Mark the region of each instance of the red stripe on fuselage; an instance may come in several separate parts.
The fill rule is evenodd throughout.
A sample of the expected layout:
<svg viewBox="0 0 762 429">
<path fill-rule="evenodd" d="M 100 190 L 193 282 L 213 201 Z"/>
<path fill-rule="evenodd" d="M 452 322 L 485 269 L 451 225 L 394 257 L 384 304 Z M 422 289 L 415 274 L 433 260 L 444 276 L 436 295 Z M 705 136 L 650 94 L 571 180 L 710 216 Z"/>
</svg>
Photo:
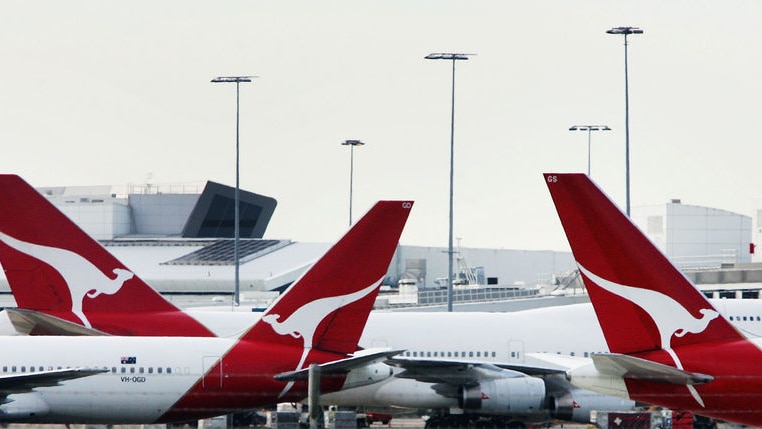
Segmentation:
<svg viewBox="0 0 762 429">
<path fill-rule="evenodd" d="M 279 402 L 293 402 L 303 400 L 307 395 L 307 381 L 296 382 L 284 396 L 280 397 L 287 383 L 275 380 L 276 374 L 295 370 L 302 353 L 301 347 L 268 344 L 254 341 L 239 341 L 228 353 L 206 372 L 205 377 L 201 379 L 173 405 L 169 411 L 160 417 L 157 423 L 163 423 L 210 417 L 275 404 Z M 308 354 L 304 367 L 308 367 L 312 363 L 327 362 L 344 358 L 347 356 L 313 350 Z M 321 392 L 329 392 L 339 390 L 344 384 L 345 376 L 340 375 L 321 378 Z M 221 384 L 218 377 L 221 373 Z"/>
</svg>

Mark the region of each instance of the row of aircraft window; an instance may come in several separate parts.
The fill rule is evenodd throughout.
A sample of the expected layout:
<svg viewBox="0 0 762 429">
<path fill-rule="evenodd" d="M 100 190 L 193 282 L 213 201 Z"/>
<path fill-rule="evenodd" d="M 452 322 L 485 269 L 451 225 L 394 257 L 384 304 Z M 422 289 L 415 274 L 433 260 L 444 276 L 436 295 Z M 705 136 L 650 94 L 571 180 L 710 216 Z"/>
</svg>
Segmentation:
<svg viewBox="0 0 762 429">
<path fill-rule="evenodd" d="M 190 370 L 189 368 L 184 368 L 184 369 L 168 367 L 147 367 L 128 367 L 123 366 L 119 367 L 104 367 L 103 369 L 113 374 L 137 374 L 166 374 L 170 375 L 174 373 L 179 374 L 183 373 L 188 374 Z M 1 367 L 3 373 L 28 373 L 41 372 L 46 370 L 44 366 L 35 366 L 31 365 L 27 367 L 24 365 L 20 366 L 14 365 L 11 366 L 5 365 Z M 47 371 L 51 371 L 55 369 L 60 370 L 65 369 L 59 365 L 56 369 L 52 366 L 48 366 Z M 66 369 L 70 369 L 72 367 L 67 366 Z"/>
<path fill-rule="evenodd" d="M 489 352 L 474 351 L 464 352 L 456 352 L 420 351 L 406 351 L 402 354 L 407 357 L 416 357 L 427 358 L 432 357 L 437 358 L 452 357 L 457 358 L 459 357 L 478 358 L 482 357 L 487 358 L 489 357 L 494 358 L 497 356 L 497 352 L 493 351 Z M 510 358 L 515 359 L 519 357 L 519 351 L 510 351 Z M 556 354 L 567 354 L 570 356 L 576 356 L 576 352 L 563 353 L 561 352 L 556 352 Z M 586 358 L 590 356 L 590 352 L 583 352 L 582 355 Z"/>
<path fill-rule="evenodd" d="M 760 316 L 730 316 L 729 319 L 731 321 L 758 321 L 756 322 L 762 321 L 762 317 Z"/>
<path fill-rule="evenodd" d="M 470 351 L 468 352 L 464 351 L 460 352 L 456 351 L 454 352 L 450 351 L 446 352 L 430 351 L 406 351 L 403 356 L 412 357 L 471 357 L 469 358 L 478 357 L 496 357 L 496 352 L 494 351 L 490 352 L 486 351 L 483 352 L 479 351 Z"/>
</svg>

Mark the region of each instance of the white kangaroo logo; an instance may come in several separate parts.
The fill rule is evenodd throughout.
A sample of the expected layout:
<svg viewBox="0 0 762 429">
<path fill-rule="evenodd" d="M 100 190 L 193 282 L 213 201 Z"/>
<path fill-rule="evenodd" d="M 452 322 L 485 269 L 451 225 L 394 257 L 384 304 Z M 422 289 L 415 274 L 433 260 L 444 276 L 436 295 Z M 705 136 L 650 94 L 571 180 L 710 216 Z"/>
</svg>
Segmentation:
<svg viewBox="0 0 762 429">
<path fill-rule="evenodd" d="M 71 310 L 82 322 L 87 327 L 92 327 L 82 308 L 85 295 L 89 298 L 94 298 L 102 294 L 112 295 L 119 291 L 125 282 L 135 276 L 132 272 L 119 268 L 112 269 L 117 278 L 111 279 L 84 257 L 68 250 L 25 242 L 0 232 L 0 240 L 16 250 L 44 262 L 54 268 L 63 278 L 71 296 L 72 305 Z"/>
<path fill-rule="evenodd" d="M 698 334 L 706 330 L 710 322 L 719 316 L 718 312 L 710 308 L 700 309 L 701 317 L 696 319 L 681 303 L 662 293 L 649 289 L 618 284 L 602 278 L 594 274 L 578 263 L 581 272 L 600 287 L 625 299 L 641 307 L 652 318 L 660 333 L 661 346 L 672 358 L 677 368 L 683 370 L 683 365 L 671 346 L 672 336 L 682 337 L 688 333 Z M 687 385 L 688 389 L 700 405 L 704 408 L 704 403 L 693 385 Z"/>
<path fill-rule="evenodd" d="M 267 313 L 261 320 L 269 324 L 278 335 L 289 335 L 295 338 L 302 338 L 304 349 L 299 362 L 295 370 L 301 369 L 312 346 L 315 332 L 319 324 L 330 314 L 338 309 L 355 302 L 367 296 L 376 289 L 382 280 L 380 279 L 365 288 L 349 294 L 318 299 L 310 302 L 297 309 L 283 321 L 279 321 L 281 315 Z M 293 384 L 291 380 L 278 397 L 285 395 Z"/>
</svg>

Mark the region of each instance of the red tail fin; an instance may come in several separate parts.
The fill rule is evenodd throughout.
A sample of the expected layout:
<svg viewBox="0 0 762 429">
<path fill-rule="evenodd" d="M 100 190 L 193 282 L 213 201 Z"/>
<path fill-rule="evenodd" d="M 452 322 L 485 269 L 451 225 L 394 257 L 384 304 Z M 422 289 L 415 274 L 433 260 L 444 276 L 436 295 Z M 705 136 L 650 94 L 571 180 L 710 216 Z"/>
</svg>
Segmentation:
<svg viewBox="0 0 762 429">
<path fill-rule="evenodd" d="M 22 308 L 42 311 L 90 327 L 115 334 L 168 335 L 209 336 L 213 335 L 208 329 L 180 311 L 128 269 L 102 246 L 83 231 L 32 187 L 16 175 L 0 175 L 0 261 L 18 306 Z M 149 317 L 123 318 L 128 314 L 141 316 L 149 312 L 160 312 L 168 315 L 160 325 Z"/>
<path fill-rule="evenodd" d="M 711 305 L 706 299 L 604 194 L 585 174 L 544 174 L 545 179 L 611 351 L 619 353 L 633 353 L 691 344 L 743 338 Z"/>
<path fill-rule="evenodd" d="M 345 354 L 354 352 L 381 283 L 388 269 L 413 203 L 409 201 L 380 201 L 358 222 L 317 262 L 274 303 L 245 337 L 269 342 L 294 344 L 295 340 L 303 343 L 304 347 Z"/>
</svg>

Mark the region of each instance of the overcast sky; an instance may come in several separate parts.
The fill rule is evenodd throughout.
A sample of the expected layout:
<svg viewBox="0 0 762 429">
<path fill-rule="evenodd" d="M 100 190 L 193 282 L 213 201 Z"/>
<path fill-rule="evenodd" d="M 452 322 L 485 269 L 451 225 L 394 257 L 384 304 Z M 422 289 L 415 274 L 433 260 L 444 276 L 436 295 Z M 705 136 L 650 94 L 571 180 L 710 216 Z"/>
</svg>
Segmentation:
<svg viewBox="0 0 762 429">
<path fill-rule="evenodd" d="M 604 33 L 615 26 L 638 26 L 645 34 L 629 37 L 631 189 L 632 207 L 664 203 L 671 199 L 753 215 L 754 199 L 762 194 L 760 123 L 762 92 L 762 1 L 355 1 L 5 1 L 0 4 L 0 171 L 19 174 L 34 186 L 158 184 L 213 181 L 235 185 L 235 85 L 209 83 L 214 76 L 259 75 L 254 83 L 241 85 L 241 187 L 279 200 L 266 237 L 322 242 L 334 242 L 348 227 L 350 150 L 340 142 L 358 138 L 367 144 L 354 150 L 354 214 L 357 219 L 378 199 L 412 199 L 417 201 L 401 242 L 408 245 L 447 246 L 451 63 L 423 59 L 431 52 L 464 52 L 478 55 L 457 64 L 455 139 L 455 233 L 464 247 L 569 250 L 542 176 L 542 172 L 584 172 L 587 168 L 587 133 L 567 130 L 574 124 L 607 124 L 614 130 L 592 134 L 592 177 L 623 208 L 625 201 L 624 38 Z"/>
</svg>

